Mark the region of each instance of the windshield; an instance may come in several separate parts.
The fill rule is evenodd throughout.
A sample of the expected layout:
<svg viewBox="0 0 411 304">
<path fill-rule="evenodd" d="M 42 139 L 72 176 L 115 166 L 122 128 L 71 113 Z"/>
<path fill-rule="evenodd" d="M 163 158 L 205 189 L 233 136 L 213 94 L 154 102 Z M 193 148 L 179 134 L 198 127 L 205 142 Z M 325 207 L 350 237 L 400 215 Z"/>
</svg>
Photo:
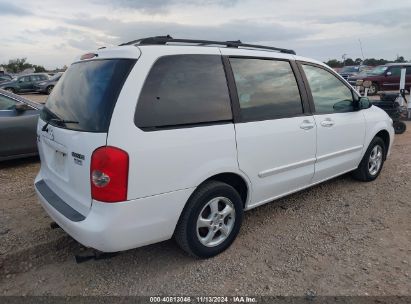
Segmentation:
<svg viewBox="0 0 411 304">
<path fill-rule="evenodd" d="M 372 75 L 380 75 L 384 73 L 387 69 L 389 67 L 385 66 L 378 66 L 373 69 L 367 72 L 367 74 Z"/>
<path fill-rule="evenodd" d="M 74 130 L 90 132 L 107 132 L 115 104 L 124 82 L 136 60 L 126 59 L 112 59 L 110 60 L 94 60 L 81 62 L 73 64 L 64 74 L 51 93 L 41 114 L 41 118 L 48 123 L 52 118 L 74 122 L 72 123 L 59 123 L 52 121 L 49 123 Z"/>
<path fill-rule="evenodd" d="M 343 67 L 340 71 L 340 73 L 349 73 L 358 72 L 359 68 L 356 66 L 345 66 L 347 67 Z"/>
</svg>

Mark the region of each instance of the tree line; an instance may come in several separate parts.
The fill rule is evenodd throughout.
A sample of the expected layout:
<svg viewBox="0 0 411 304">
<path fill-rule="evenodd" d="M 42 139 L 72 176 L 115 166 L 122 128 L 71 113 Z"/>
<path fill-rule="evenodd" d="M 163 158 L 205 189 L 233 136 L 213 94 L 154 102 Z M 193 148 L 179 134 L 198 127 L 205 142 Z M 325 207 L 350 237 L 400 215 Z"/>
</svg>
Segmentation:
<svg viewBox="0 0 411 304">
<path fill-rule="evenodd" d="M 343 61 L 341 61 L 337 59 L 331 59 L 324 63 L 333 68 L 339 68 L 344 66 L 361 65 L 374 66 L 383 65 L 389 63 L 402 63 L 407 62 L 404 58 L 403 56 L 396 56 L 398 57 L 394 60 L 389 60 L 381 59 L 369 58 L 365 59 L 357 58 L 354 60 L 351 58 L 347 58 Z"/>
<path fill-rule="evenodd" d="M 357 58 L 354 60 L 351 58 L 347 58 L 343 61 L 336 59 L 331 59 L 324 63 L 333 68 L 339 68 L 345 66 L 358 65 L 363 64 L 361 65 L 373 66 L 382 65 L 393 62 L 398 63 L 402 63 L 407 62 L 403 56 L 397 56 L 397 58 L 393 61 L 382 59 L 369 58 L 365 59 Z M 33 68 L 35 72 L 44 72 L 48 71 L 41 65 L 35 65 L 27 62 L 27 58 L 18 58 L 16 59 L 10 59 L 7 64 L 2 64 L 6 71 L 10 73 L 19 73 L 27 69 Z"/>
<path fill-rule="evenodd" d="M 15 59 L 10 59 L 7 64 L 1 64 L 0 66 L 4 67 L 5 70 L 10 73 L 19 73 L 27 69 L 29 69 L 33 68 L 35 73 L 42 72 L 46 72 L 46 70 L 43 66 L 39 65 L 35 65 L 28 62 L 27 63 L 27 58 L 19 58 Z"/>
</svg>

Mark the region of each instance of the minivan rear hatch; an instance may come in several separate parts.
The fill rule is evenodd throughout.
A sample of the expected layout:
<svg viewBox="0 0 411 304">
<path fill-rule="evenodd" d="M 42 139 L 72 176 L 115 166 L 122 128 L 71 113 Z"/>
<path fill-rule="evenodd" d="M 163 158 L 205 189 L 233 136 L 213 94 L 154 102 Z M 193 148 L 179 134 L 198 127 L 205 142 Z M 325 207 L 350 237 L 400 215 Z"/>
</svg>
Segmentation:
<svg viewBox="0 0 411 304">
<path fill-rule="evenodd" d="M 55 86 L 46 103 L 41 113 L 38 125 L 38 145 L 41 161 L 40 176 L 50 189 L 66 203 L 80 213 L 87 216 L 92 202 L 90 179 L 90 162 L 93 151 L 102 146 L 106 146 L 108 128 L 116 102 L 124 83 L 136 60 L 132 59 L 100 59 L 82 61 L 72 64 Z"/>
</svg>

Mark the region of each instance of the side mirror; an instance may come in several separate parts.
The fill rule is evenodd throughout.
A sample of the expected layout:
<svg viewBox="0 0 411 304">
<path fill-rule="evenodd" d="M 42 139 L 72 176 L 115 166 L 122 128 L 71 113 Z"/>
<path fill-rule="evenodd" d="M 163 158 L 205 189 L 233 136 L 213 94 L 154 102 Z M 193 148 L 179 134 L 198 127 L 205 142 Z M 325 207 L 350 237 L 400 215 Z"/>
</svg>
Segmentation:
<svg viewBox="0 0 411 304">
<path fill-rule="evenodd" d="M 23 82 L 23 79 L 19 79 L 18 82 L 21 83 Z"/>
<path fill-rule="evenodd" d="M 372 104 L 368 98 L 369 97 L 360 97 L 359 102 L 359 108 L 360 110 L 365 109 L 371 108 Z"/>
<path fill-rule="evenodd" d="M 22 103 L 18 103 L 15 107 L 15 109 L 16 111 L 22 113 L 20 112 L 24 112 L 31 109 L 31 107 L 26 104 Z"/>
<path fill-rule="evenodd" d="M 386 76 L 391 76 L 392 74 L 392 72 L 388 71 L 387 73 L 386 71 Z"/>
</svg>

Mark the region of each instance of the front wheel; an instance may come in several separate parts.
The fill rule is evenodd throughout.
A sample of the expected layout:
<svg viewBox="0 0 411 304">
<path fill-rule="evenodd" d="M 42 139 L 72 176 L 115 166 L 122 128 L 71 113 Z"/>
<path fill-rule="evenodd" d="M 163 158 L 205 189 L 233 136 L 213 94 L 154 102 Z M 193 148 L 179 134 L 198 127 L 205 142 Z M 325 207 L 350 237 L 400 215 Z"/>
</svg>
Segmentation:
<svg viewBox="0 0 411 304">
<path fill-rule="evenodd" d="M 384 141 L 379 137 L 375 137 L 371 142 L 358 167 L 352 174 L 355 179 L 362 181 L 372 181 L 376 179 L 380 173 L 382 169 L 384 162 L 386 153 L 386 149 Z"/>
<path fill-rule="evenodd" d="M 175 239 L 182 249 L 192 256 L 203 258 L 209 258 L 222 252 L 228 248 L 234 240 L 239 232 L 241 226 L 243 215 L 243 206 L 241 198 L 237 191 L 228 184 L 216 181 L 209 181 L 198 188 L 190 198 L 181 216 L 175 232 Z"/>
<path fill-rule="evenodd" d="M 12 92 L 10 93 L 15 93 L 16 92 L 14 88 L 5 88 L 5 91 Z"/>
</svg>

